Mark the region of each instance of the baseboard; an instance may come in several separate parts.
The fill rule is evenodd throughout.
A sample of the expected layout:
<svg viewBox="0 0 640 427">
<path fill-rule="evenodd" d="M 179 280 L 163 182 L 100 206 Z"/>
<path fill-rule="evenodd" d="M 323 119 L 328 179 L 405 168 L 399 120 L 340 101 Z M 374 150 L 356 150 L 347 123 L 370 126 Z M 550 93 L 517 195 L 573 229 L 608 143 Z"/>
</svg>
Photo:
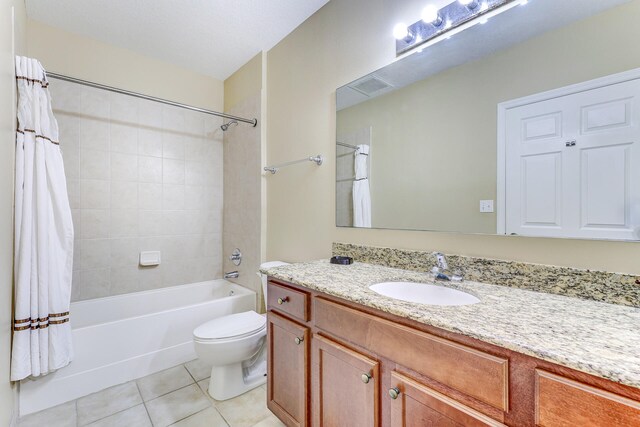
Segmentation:
<svg viewBox="0 0 640 427">
<path fill-rule="evenodd" d="M 19 389 L 20 383 L 14 383 L 12 388 L 13 398 L 13 408 L 10 419 L 9 426 L 12 427 L 18 427 L 18 421 L 20 416 L 19 407 Z"/>
<path fill-rule="evenodd" d="M 196 358 L 192 341 L 181 344 L 113 363 L 90 370 L 81 372 L 68 376 L 57 375 L 59 372 L 40 379 L 23 381 L 21 385 L 19 410 L 21 415 L 26 415 L 46 409 L 87 395 L 123 383 L 187 362 Z"/>
</svg>

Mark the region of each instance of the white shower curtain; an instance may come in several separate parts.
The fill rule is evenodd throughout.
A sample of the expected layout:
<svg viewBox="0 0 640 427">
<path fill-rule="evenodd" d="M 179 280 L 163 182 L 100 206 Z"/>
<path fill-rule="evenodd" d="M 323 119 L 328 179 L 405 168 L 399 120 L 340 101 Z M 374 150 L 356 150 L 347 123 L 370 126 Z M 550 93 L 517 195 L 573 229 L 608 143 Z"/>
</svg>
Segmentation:
<svg viewBox="0 0 640 427">
<path fill-rule="evenodd" d="M 46 374 L 67 365 L 73 357 L 69 312 L 71 289 L 74 233 L 61 152 L 58 143 L 58 124 L 53 116 L 45 71 L 37 60 L 24 57 L 16 57 L 16 71 L 18 90 L 18 129 L 16 137 L 15 212 L 15 304 L 11 375 L 11 379 L 15 381 L 31 376 L 35 377 Z"/>
<path fill-rule="evenodd" d="M 368 166 L 369 145 L 364 144 L 360 144 L 354 154 L 354 161 L 355 179 L 353 185 L 353 215 L 355 227 L 371 228 L 371 203 L 368 172 Z"/>
</svg>

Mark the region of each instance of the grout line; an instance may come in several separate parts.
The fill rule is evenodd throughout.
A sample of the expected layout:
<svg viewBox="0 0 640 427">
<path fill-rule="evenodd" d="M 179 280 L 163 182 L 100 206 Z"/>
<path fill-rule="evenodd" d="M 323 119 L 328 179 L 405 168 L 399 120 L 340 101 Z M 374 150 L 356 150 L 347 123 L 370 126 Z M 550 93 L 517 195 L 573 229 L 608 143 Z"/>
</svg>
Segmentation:
<svg viewBox="0 0 640 427">
<path fill-rule="evenodd" d="M 188 373 L 196 384 L 196 386 L 198 382 L 193 375 L 186 366 L 186 362 L 185 364 L 180 365 L 184 367 L 184 368 Z M 198 359 L 193 359 L 196 360 Z"/>
<path fill-rule="evenodd" d="M 206 408 L 205 408 L 187 416 L 174 422 L 175 423 L 170 424 L 170 426 L 172 426 L 182 421 L 192 417 L 198 414 L 207 410 L 208 409 L 212 408 L 215 410 L 215 407 L 211 406 Z M 224 421 L 227 426 L 229 425 L 224 417 L 220 414 Z M 216 412 L 220 413 L 217 410 L 216 411 Z"/>
<path fill-rule="evenodd" d="M 150 423 L 153 425 L 153 421 L 152 420 L 148 409 L 141 392 L 139 386 L 136 379 L 135 382 L 135 383 L 139 393 L 146 413 Z"/>
<path fill-rule="evenodd" d="M 157 399 L 168 395 L 172 393 L 189 387 L 195 385 L 192 383 L 189 384 L 181 387 L 171 391 L 155 397 L 146 401 L 143 400 L 143 403 L 147 404 L 145 403 L 151 402 Z M 200 390 L 201 391 L 199 387 L 195 384 L 199 391 Z"/>
<path fill-rule="evenodd" d="M 75 426 L 77 427 L 79 426 L 78 413 L 78 399 L 75 399 L 74 403 L 75 413 Z"/>
<path fill-rule="evenodd" d="M 140 393 L 139 389 L 135 380 L 131 380 L 124 383 L 119 384 L 100 391 L 95 393 L 103 391 L 113 387 L 117 387 L 117 386 L 126 384 L 130 382 L 134 382 L 138 391 L 139 395 L 141 399 L 141 403 L 136 404 L 110 414 L 101 418 L 93 420 L 87 424 L 81 425 L 78 420 L 78 413 L 77 408 L 78 402 L 82 397 L 75 400 L 76 406 L 76 426 L 80 427 L 87 426 L 94 423 L 105 419 L 112 416 L 133 408 L 143 403 L 142 397 Z M 88 395 L 83 397 L 91 396 L 91 394 Z"/>
<path fill-rule="evenodd" d="M 94 420 L 87 424 L 83 424 L 83 425 L 78 424 L 77 419 L 76 422 L 77 426 L 80 427 L 88 426 L 92 424 L 110 417 L 114 415 L 119 414 L 126 411 L 136 407 L 142 404 L 141 402 L 130 407 L 118 411 L 101 418 Z"/>
</svg>

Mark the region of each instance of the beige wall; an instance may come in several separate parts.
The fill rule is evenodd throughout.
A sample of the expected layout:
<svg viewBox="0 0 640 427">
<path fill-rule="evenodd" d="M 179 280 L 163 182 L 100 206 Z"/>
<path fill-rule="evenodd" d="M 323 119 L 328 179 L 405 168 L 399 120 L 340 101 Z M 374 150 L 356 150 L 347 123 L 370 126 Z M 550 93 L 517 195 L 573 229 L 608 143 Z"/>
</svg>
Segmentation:
<svg viewBox="0 0 640 427">
<path fill-rule="evenodd" d="M 335 227 L 335 89 L 392 61 L 395 56 L 391 29 L 396 21 L 412 22 L 419 13 L 421 2 L 411 0 L 398 5 L 394 0 L 332 0 L 268 53 L 268 141 L 267 162 L 291 160 L 318 153 L 326 155 L 326 163 L 319 168 L 308 165 L 289 168 L 270 178 L 267 189 L 268 203 L 267 257 L 271 259 L 303 260 L 330 256 L 331 241 L 336 241 L 427 250 L 437 250 L 468 255 L 640 274 L 640 245 L 635 243 L 549 239 L 474 235 L 409 231 L 346 229 Z M 552 81 L 560 85 L 637 66 L 637 58 L 629 57 L 611 64 L 604 60 L 617 52 L 636 52 L 635 19 L 640 13 L 640 3 L 635 1 L 622 7 L 616 31 L 609 34 L 593 31 L 603 37 L 586 44 L 570 33 L 563 43 L 546 50 L 549 64 L 575 55 L 565 44 L 581 46 L 581 52 L 588 50 L 592 58 L 598 58 L 587 70 L 573 69 L 558 72 Z M 522 67 L 530 67 L 534 57 L 521 58 Z M 557 73 L 552 66 L 548 75 Z"/>
<path fill-rule="evenodd" d="M 23 0 L 13 0 L 0 3 L 0 98 L 2 115 L 0 115 L 0 132 L 1 138 L 0 153 L 0 292 L 1 311 L 3 319 L 0 323 L 0 425 L 11 425 L 15 406 L 14 393 L 15 389 L 10 382 L 10 359 L 12 319 L 13 281 L 13 190 L 16 113 L 15 108 L 15 77 L 14 54 L 26 54 L 26 12 Z"/>
<path fill-rule="evenodd" d="M 219 80 L 164 62 L 82 36 L 52 27 L 30 19 L 27 26 L 28 36 L 28 55 L 40 60 L 46 70 L 91 81 L 200 107 L 221 111 L 223 107 L 223 82 Z"/>
<path fill-rule="evenodd" d="M 231 111 L 236 105 L 260 92 L 262 88 L 262 69 L 263 53 L 261 52 L 255 56 L 249 61 L 224 81 L 224 111 L 231 114 Z"/>
<path fill-rule="evenodd" d="M 371 181 L 372 219 L 374 227 L 481 233 L 496 233 L 496 214 L 479 213 L 479 200 L 496 198 L 496 178 L 497 105 L 502 102 L 640 66 L 640 50 L 603 49 L 594 61 L 593 46 L 613 46 L 618 42 L 618 25 L 630 8 L 640 9 L 640 2 L 635 2 L 635 6 L 617 8 L 586 20 L 543 35 L 487 57 L 446 71 L 388 94 L 339 111 L 336 127 L 339 135 L 364 127 L 372 127 Z M 640 26 L 625 28 L 625 37 L 632 40 L 640 39 Z M 518 76 L 505 84 L 505 76 Z"/>
</svg>

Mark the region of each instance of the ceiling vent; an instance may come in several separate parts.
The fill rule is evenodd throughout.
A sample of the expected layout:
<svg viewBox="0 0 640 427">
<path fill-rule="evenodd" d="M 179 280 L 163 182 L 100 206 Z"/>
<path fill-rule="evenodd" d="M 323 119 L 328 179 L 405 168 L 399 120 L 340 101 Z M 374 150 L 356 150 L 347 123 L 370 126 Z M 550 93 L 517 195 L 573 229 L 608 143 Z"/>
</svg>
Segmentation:
<svg viewBox="0 0 640 427">
<path fill-rule="evenodd" d="M 391 88 L 392 86 L 384 81 L 374 76 L 367 76 L 366 78 L 353 83 L 349 85 L 349 87 L 367 96 L 371 96 L 385 89 Z"/>
</svg>

